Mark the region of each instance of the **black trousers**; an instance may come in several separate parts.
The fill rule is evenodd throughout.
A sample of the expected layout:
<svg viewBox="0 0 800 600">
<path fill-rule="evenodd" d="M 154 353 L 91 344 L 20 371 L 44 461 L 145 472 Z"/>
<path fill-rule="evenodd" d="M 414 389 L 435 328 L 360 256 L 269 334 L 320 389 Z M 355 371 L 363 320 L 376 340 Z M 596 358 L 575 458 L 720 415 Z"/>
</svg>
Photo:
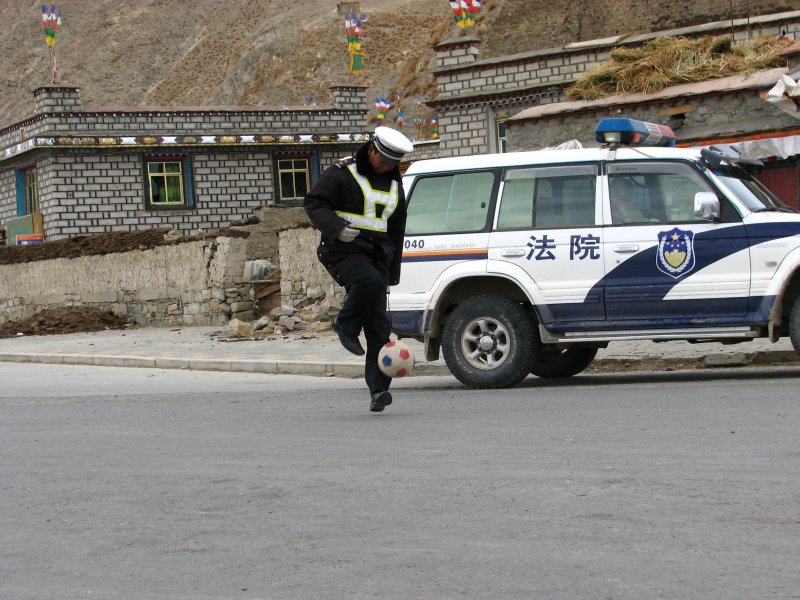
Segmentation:
<svg viewBox="0 0 800 600">
<path fill-rule="evenodd" d="M 388 282 L 388 273 L 382 265 L 375 263 L 368 255 L 354 255 L 337 265 L 337 279 L 345 286 L 346 294 L 342 308 L 336 318 L 337 322 L 346 334 L 357 336 L 363 329 L 367 344 L 365 356 L 365 380 L 371 394 L 388 390 L 391 383 L 391 378 L 383 374 L 378 367 L 378 354 L 383 345 L 390 340 L 391 326 L 386 307 L 386 298 Z"/>
</svg>

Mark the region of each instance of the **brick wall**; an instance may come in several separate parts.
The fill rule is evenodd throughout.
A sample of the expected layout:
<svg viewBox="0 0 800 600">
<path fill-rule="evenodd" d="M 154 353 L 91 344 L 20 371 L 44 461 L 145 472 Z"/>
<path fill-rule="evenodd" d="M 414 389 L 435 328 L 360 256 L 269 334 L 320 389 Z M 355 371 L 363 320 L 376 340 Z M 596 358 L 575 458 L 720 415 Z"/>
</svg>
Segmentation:
<svg viewBox="0 0 800 600">
<path fill-rule="evenodd" d="M 440 146 L 441 156 L 456 156 L 494 151 L 494 129 L 500 113 L 509 118 L 525 108 L 564 100 L 564 89 L 594 65 L 608 59 L 619 35 L 610 40 L 606 39 L 566 48 L 561 47 L 475 60 L 478 40 L 466 38 L 455 42 L 448 41 L 436 46 L 438 64 L 443 65 L 435 71 L 438 91 L 437 99 L 430 104 L 436 109 L 439 117 L 441 142 Z M 749 23 L 736 23 L 734 39 L 739 40 L 748 39 L 754 32 L 800 39 L 800 11 L 755 18 Z M 682 35 L 690 37 L 731 33 L 731 22 L 718 22 L 676 31 L 662 31 L 625 38 L 620 44 L 634 46 L 643 44 L 659 35 Z M 536 11 L 529 11 L 532 19 Z M 493 30 L 492 40 L 498 36 Z"/>
</svg>

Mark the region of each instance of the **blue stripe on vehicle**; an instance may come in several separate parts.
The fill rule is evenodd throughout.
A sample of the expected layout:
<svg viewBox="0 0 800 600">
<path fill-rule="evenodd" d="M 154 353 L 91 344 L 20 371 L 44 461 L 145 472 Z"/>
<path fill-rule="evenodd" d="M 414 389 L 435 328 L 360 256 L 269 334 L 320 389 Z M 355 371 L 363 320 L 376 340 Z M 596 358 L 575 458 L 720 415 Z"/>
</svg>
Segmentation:
<svg viewBox="0 0 800 600">
<path fill-rule="evenodd" d="M 694 241 L 696 264 L 692 272 L 698 271 L 742 250 L 767 241 L 800 234 L 800 223 L 767 223 L 747 226 L 743 225 L 721 228 L 695 234 Z M 609 272 L 603 279 L 597 282 L 591 291 L 605 288 L 606 294 L 614 293 L 613 288 L 624 286 L 621 282 L 632 279 L 636 280 L 638 286 L 652 286 L 648 302 L 663 301 L 664 297 L 685 278 L 674 278 L 658 270 L 655 265 L 657 245 L 640 252 Z"/>
</svg>

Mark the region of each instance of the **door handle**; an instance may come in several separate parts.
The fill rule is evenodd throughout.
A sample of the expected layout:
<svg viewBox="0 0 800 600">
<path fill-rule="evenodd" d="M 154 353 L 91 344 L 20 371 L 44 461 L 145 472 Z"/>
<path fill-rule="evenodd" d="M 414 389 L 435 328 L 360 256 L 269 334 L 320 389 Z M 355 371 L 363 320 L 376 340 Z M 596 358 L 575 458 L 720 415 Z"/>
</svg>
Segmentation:
<svg viewBox="0 0 800 600">
<path fill-rule="evenodd" d="M 637 244 L 624 244 L 620 245 L 614 246 L 613 251 L 620 253 L 629 253 L 636 252 L 640 249 Z"/>
<path fill-rule="evenodd" d="M 501 257 L 520 257 L 525 256 L 526 253 L 525 250 L 519 249 L 507 249 L 501 251 Z"/>
</svg>

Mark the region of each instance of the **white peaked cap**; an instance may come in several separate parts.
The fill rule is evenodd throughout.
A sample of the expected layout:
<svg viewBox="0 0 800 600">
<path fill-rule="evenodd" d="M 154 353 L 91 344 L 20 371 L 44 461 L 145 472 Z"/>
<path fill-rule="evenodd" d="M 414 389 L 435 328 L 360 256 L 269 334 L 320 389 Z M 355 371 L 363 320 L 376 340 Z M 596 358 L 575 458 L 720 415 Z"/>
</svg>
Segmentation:
<svg viewBox="0 0 800 600">
<path fill-rule="evenodd" d="M 406 153 L 412 152 L 414 148 L 413 144 L 405 135 L 398 131 L 384 126 L 380 126 L 375 129 L 374 136 L 374 143 L 376 148 L 383 158 L 386 163 L 390 165 L 397 165 Z"/>
</svg>

